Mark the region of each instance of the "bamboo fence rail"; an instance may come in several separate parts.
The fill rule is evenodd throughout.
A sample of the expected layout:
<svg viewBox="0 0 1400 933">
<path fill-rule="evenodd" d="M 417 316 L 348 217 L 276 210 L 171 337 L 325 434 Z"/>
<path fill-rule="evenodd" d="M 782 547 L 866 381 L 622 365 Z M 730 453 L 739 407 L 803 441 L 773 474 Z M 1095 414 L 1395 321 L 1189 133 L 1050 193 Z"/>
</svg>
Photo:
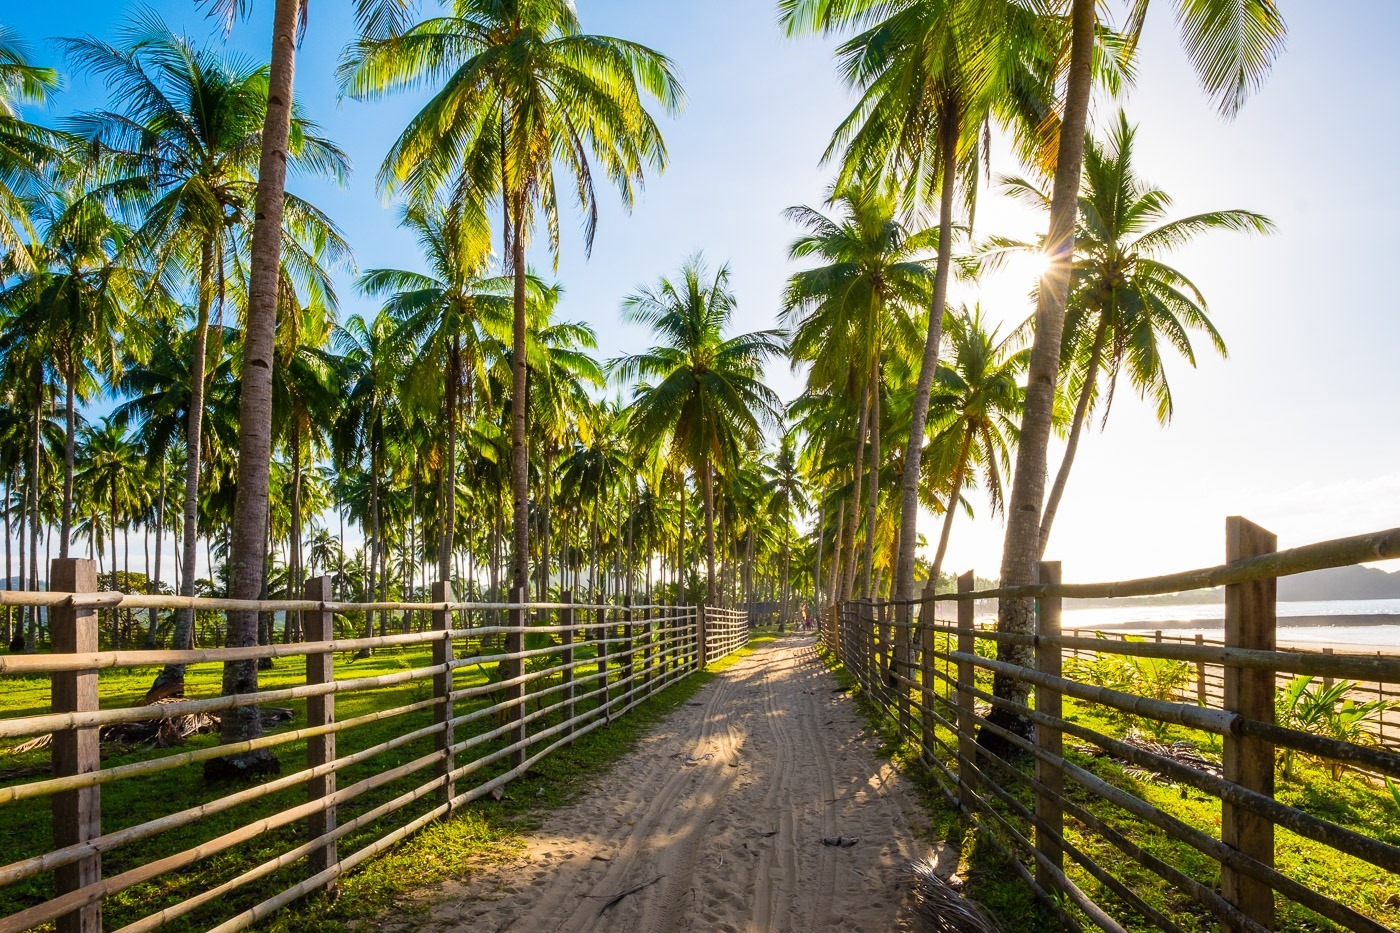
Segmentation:
<svg viewBox="0 0 1400 933">
<path fill-rule="evenodd" d="M 527 602 L 481 603 L 454 601 L 446 584 L 435 584 L 431 603 L 348 603 L 329 600 L 329 578 L 310 580 L 303 600 L 241 601 L 96 593 L 96 574 L 90 561 L 54 561 L 54 592 L 0 592 L 0 604 L 50 607 L 54 653 L 0 657 L 0 675 L 46 676 L 53 682 L 53 713 L 0 719 L 0 739 L 51 734 L 53 776 L 0 785 L 0 806 L 23 807 L 50 797 L 54 832 L 53 847 L 0 865 L 0 891 L 53 875 L 42 894 L 0 920 L 0 933 L 15 933 L 52 921 L 63 933 L 101 931 L 103 899 L 138 886 L 151 912 L 121 927 L 130 932 L 151 930 L 198 911 L 207 927 L 242 930 L 299 898 L 334 885 L 341 876 L 439 817 L 503 788 L 545 757 L 624 714 L 655 693 L 744 647 L 749 635 L 745 612 L 713 607 L 574 603 L 566 592 L 558 603 Z M 97 651 L 97 609 L 149 607 L 301 612 L 308 642 L 179 651 Z M 101 788 L 116 781 L 162 782 L 161 773 L 231 755 L 269 748 L 287 753 L 297 742 L 306 744 L 305 766 L 267 781 L 103 833 Z M 103 670 L 305 656 L 306 684 L 245 694 L 168 701 L 146 706 L 101 708 L 99 672 Z M 246 741 L 172 752 L 103 768 L 98 738 L 104 725 L 162 720 L 289 701 L 306 701 L 306 723 Z M 262 811 L 195 845 L 104 875 L 102 858 L 226 812 L 252 806 Z M 426 631 L 348 639 L 332 638 L 334 615 L 385 609 L 426 613 L 433 623 Z M 289 848 L 192 892 L 188 872 L 216 855 L 268 838 Z M 374 676 L 338 677 L 336 655 L 371 650 L 429 649 L 429 663 Z M 418 696 L 341 720 L 335 716 L 335 699 L 410 686 Z M 402 724 L 397 734 L 360 749 L 337 752 L 337 740 L 389 722 Z M 503 617 L 507 624 L 458 625 L 459 614 Z M 304 802 L 291 805 L 270 797 L 305 786 Z M 347 839 L 359 846 L 351 855 L 338 852 Z M 472 669 L 489 673 L 484 683 L 473 678 Z"/>
<path fill-rule="evenodd" d="M 1227 519 L 1227 563 L 1217 567 L 1121 583 L 1063 584 L 1058 562 L 1042 562 L 1036 585 L 975 591 L 972 572 L 962 575 L 956 593 L 936 594 L 930 589 L 913 602 L 854 601 L 823 610 L 822 648 L 849 671 L 863 692 L 914 742 L 946 795 L 994 843 L 1008 852 L 1018 874 L 1069 929 L 1123 930 L 1124 924 L 1173 931 L 1216 924 L 1226 931 L 1278 930 L 1277 901 L 1289 901 L 1340 928 L 1375 933 L 1391 929 L 1359 903 L 1341 903 L 1276 865 L 1276 827 L 1333 849 L 1390 877 L 1400 892 L 1400 846 L 1377 834 L 1365 815 L 1286 803 L 1275 796 L 1276 760 L 1281 753 L 1301 753 L 1358 770 L 1382 800 L 1381 778 L 1400 779 L 1400 749 L 1387 742 L 1398 722 L 1390 709 L 1373 729 L 1350 741 L 1287 727 L 1276 722 L 1277 692 L 1295 675 L 1315 677 L 1329 687 L 1342 678 L 1356 681 L 1350 696 L 1360 702 L 1400 697 L 1400 656 L 1277 648 L 1276 576 L 1400 555 L 1400 529 L 1275 552 L 1273 536 L 1241 518 Z M 1165 592 L 1226 585 L 1224 642 L 1156 635 L 1131 639 L 1060 632 L 1063 599 Z M 1220 833 L 1188 822 L 1091 770 L 1089 762 L 1100 755 L 1220 801 Z M 1099 709 L 1162 729 L 1168 725 L 1218 736 L 1220 765 L 1208 767 L 1167 744 L 1107 735 L 1078 719 L 1078 710 Z M 1036 597 L 1035 631 L 1006 633 L 974 627 L 974 602 L 1006 596 Z M 1159 683 L 1148 675 L 1097 683 L 1094 663 L 1108 659 L 1173 666 Z M 1189 860 L 1163 859 L 1161 845 L 1142 834 L 1156 834 L 1208 857 L 1215 871 L 1188 870 Z M 1171 910 L 1151 902 L 1126 863 L 1163 879 Z M 957 623 L 936 620 L 935 604 L 956 602 Z M 990 690 L 992 679 L 1021 686 L 1019 695 Z M 1096 858 L 1089 850 L 1112 850 L 1127 862 Z M 1123 822 L 1137 822 L 1131 839 Z M 1079 835 L 1066 835 L 1067 819 Z"/>
</svg>

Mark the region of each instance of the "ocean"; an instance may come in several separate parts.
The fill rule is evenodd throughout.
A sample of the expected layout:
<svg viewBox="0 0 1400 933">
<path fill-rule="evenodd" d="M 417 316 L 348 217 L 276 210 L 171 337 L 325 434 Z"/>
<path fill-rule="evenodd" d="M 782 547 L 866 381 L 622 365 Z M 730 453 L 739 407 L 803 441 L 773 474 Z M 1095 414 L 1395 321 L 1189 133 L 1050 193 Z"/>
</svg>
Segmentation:
<svg viewBox="0 0 1400 933">
<path fill-rule="evenodd" d="M 1281 602 L 1277 604 L 1280 645 L 1338 644 L 1391 652 L 1400 650 L 1400 599 Z M 1110 607 L 1075 608 L 1070 604 L 1063 610 L 1062 625 L 1064 629 L 1099 629 L 1118 632 L 1150 632 L 1161 630 L 1174 636 L 1192 637 L 1199 632 L 1209 638 L 1220 638 L 1223 624 L 1223 604 L 1114 606 Z"/>
</svg>

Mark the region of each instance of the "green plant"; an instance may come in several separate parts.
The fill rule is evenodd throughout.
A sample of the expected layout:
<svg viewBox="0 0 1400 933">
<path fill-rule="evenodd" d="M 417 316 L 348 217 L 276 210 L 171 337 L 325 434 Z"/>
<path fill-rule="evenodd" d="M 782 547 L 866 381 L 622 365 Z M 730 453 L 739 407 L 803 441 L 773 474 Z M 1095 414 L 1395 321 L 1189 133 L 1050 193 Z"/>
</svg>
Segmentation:
<svg viewBox="0 0 1400 933">
<path fill-rule="evenodd" d="M 1374 745 L 1378 741 L 1372 727 L 1391 705 L 1388 701 L 1377 700 L 1359 703 L 1348 696 L 1358 685 L 1355 681 L 1343 680 L 1330 685 L 1317 684 L 1315 677 L 1298 675 L 1277 691 L 1276 716 L 1280 725 L 1306 733 L 1325 736 L 1353 744 Z M 1286 748 L 1282 751 L 1283 777 L 1291 779 L 1295 750 Z M 1327 760 L 1333 780 L 1337 780 L 1347 767 L 1343 762 Z"/>
<path fill-rule="evenodd" d="M 1096 652 L 1090 659 L 1072 659 L 1066 666 L 1066 676 L 1094 685 L 1147 698 L 1169 702 L 1177 702 L 1193 675 L 1192 666 L 1186 662 L 1156 658 L 1134 657 L 1106 652 Z M 1168 725 L 1156 720 L 1114 712 L 1116 716 L 1144 727 L 1155 736 L 1162 737 Z M 1143 642 L 1144 638 L 1128 636 L 1126 642 Z"/>
</svg>

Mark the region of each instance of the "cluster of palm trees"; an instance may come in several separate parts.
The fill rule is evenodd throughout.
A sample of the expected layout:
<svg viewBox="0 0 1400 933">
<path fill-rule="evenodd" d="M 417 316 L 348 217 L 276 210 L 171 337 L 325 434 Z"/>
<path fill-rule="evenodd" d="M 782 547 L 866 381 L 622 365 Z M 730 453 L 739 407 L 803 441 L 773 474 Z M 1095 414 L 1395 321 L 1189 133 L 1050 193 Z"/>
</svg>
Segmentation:
<svg viewBox="0 0 1400 933">
<path fill-rule="evenodd" d="M 1097 143 L 1086 130 L 1095 86 L 1114 92 L 1133 76 L 1133 57 L 1150 2 L 1134 0 L 1118 30 L 1095 0 L 1032 3 L 1011 0 L 779 0 L 780 17 L 791 34 L 837 34 L 840 74 L 857 94 L 857 105 L 837 129 L 825 156 L 839 165 L 830 218 L 802 207 L 795 215 L 812 233 L 794 245 L 794 256 L 820 256 L 825 266 L 794 278 L 786 306 L 794 327 L 794 357 L 810 362 L 807 393 L 799 403 L 809 438 L 808 467 L 818 487 L 822 534 L 829 537 L 827 599 L 849 598 L 859 572 L 861 594 L 913 598 L 919 501 L 946 515 L 932 574 L 936 579 L 946 547 L 947 529 L 972 478 L 980 479 L 1007 517 L 1001 583 L 1033 584 L 1086 419 L 1097 409 L 1106 417 L 1120 373 L 1170 417 L 1171 399 L 1161 361 L 1167 347 L 1194 361 L 1189 331 L 1202 330 L 1224 351 L 1198 289 L 1160 257 L 1195 234 L 1213 228 L 1266 231 L 1268 220 L 1250 212 L 1228 211 L 1167 220 L 1168 198 L 1132 172 L 1132 127 L 1122 116 Z M 1223 114 L 1232 116 L 1267 74 L 1287 31 L 1273 0 L 1178 0 L 1174 5 L 1186 54 Z M 979 311 L 947 309 L 948 281 L 959 267 L 973 274 L 1017 249 L 1034 249 L 1045 259 L 1034 316 L 1008 340 L 985 332 Z M 1048 211 L 1048 234 L 1036 245 L 974 238 L 970 230 L 996 127 L 1040 180 L 1003 179 L 1004 186 Z M 1002 599 L 999 624 L 1005 632 L 1028 633 L 1034 618 L 1030 600 Z M 1057 429 L 1069 432 L 1068 449 L 1047 502 L 1048 440 Z M 999 675 L 996 693 L 1023 701 L 1025 687 Z M 1002 644 L 1002 659 L 1028 664 L 1028 649 Z M 921 230 L 920 217 L 936 215 L 937 229 Z M 1005 727 L 1028 727 L 996 710 Z M 917 254 L 935 249 L 931 264 Z"/>
<path fill-rule="evenodd" d="M 1169 198 L 1134 173 L 1132 125 L 1121 115 L 1100 139 L 1086 132 L 1090 94 L 1126 83 L 1148 3 L 1138 0 L 1121 31 L 1100 20 L 1094 0 L 778 0 L 789 32 L 843 34 L 838 66 L 858 98 L 825 154 L 837 171 L 827 203 L 792 208 L 794 273 L 782 298 L 782 331 L 730 334 L 735 299 L 725 267 L 712 271 L 698 255 L 623 301 L 624 316 L 652 331 L 655 346 L 631 357 L 600 358 L 591 328 L 556 315 L 562 288 L 530 270 L 526 251 L 536 231 L 557 256 L 561 185 L 575 193 L 591 248 L 602 182 L 628 207 L 646 174 L 664 169 L 667 152 L 653 111 L 674 112 L 685 98 L 669 59 L 629 40 L 585 34 L 569 0 L 458 0 L 418 23 L 413 0 L 356 0 L 357 35 L 337 68 L 344 93 L 362 100 L 422 87 L 431 95 L 391 146 L 377 178 L 422 249 L 421 270 L 365 270 L 357 286 L 383 303 L 374 316 L 340 319 L 333 273 L 352 269 L 349 246 L 327 213 L 285 188 L 288 175 L 344 179 L 347 160 L 291 96 L 298 35 L 308 27 L 305 0 L 275 0 L 270 67 L 176 36 L 151 12 L 135 14 L 110 42 L 86 36 L 61 41 L 69 66 L 107 86 L 108 105 L 44 127 L 19 112 L 53 94 L 59 78 L 0 26 L 0 461 L 8 574 L 30 588 L 42 586 L 41 557 L 88 548 L 116 584 L 248 598 L 293 592 L 311 572 L 333 572 L 338 597 L 420 596 L 435 578 L 480 596 L 552 592 L 743 601 L 770 594 L 789 617 L 795 589 L 821 603 L 861 595 L 914 596 L 920 506 L 942 515 L 938 546 L 924 573 L 939 578 L 953 520 L 977 487 L 1008 516 L 1002 582 L 1030 583 L 1050 532 L 1084 426 L 1107 415 L 1120 377 L 1171 416 L 1164 355 L 1194 359 L 1193 332 L 1225 351 L 1199 290 L 1163 257 L 1202 230 L 1269 230 L 1257 213 L 1225 211 L 1171 219 Z M 1204 84 L 1231 113 L 1265 74 L 1285 32 L 1271 0 L 1178 0 L 1184 42 Z M 1047 257 L 1035 316 L 1002 334 L 977 307 L 949 307 L 949 285 L 1027 249 Z M 1048 211 L 1047 237 L 1028 244 L 971 232 L 996 128 L 1031 177 L 1000 179 L 1003 189 Z M 195 644 L 195 613 L 112 619 L 111 642 Z M 298 625 L 234 611 L 219 637 L 234 646 L 299 635 Z M 805 375 L 804 393 L 787 407 L 763 384 L 763 366 L 783 354 Z M 1046 502 L 1048 436 L 1058 428 L 1069 445 Z M 4 623 L 30 649 L 43 633 L 33 612 Z M 253 664 L 229 663 L 225 690 L 256 689 Z M 210 10 L 232 28 L 250 3 L 212 0 Z M 1026 604 L 1007 600 L 1002 623 L 1013 632 L 1029 624 Z M 259 724 L 228 718 L 225 739 L 250 739 Z M 179 551 L 173 580 L 161 580 L 164 541 Z M 135 533 L 148 556 L 136 575 L 125 543 Z M 172 665 L 156 687 L 178 691 L 184 671 Z"/>
<path fill-rule="evenodd" d="M 414 121 L 384 165 L 385 187 L 406 186 L 401 222 L 418 238 L 422 270 L 371 268 L 358 276 L 358 289 L 383 303 L 375 316 L 340 319 L 331 271 L 352 266 L 348 246 L 327 214 L 288 191 L 284 196 L 270 385 L 272 443 L 258 596 L 296 595 L 310 574 L 331 573 L 337 599 L 425 598 L 432 580 L 452 580 L 458 594 L 501 600 L 524 580 L 541 600 L 569 588 L 583 597 L 787 602 L 805 569 L 797 527 L 805 502 L 792 443 L 760 453 L 782 405 L 761 380 L 764 361 L 785 351 L 779 333 L 729 334 L 735 300 L 724 268 L 711 276 L 700 258 L 625 300 L 624 314 L 653 331 L 657 345 L 635 357 L 600 359 L 591 327 L 557 317 L 561 286 L 530 273 L 521 254 L 537 206 L 555 223 L 549 159 L 518 180 L 508 146 L 517 129 L 526 147 L 587 127 L 599 160 L 627 198 L 644 162 L 661 162 L 660 138 L 625 78 L 674 106 L 681 95 L 664 58 L 630 43 L 581 37 L 567 5 L 533 4 L 532 15 L 554 17 L 471 46 L 490 60 L 495 42 L 540 43 L 545 75 L 509 72 L 522 101 L 552 81 L 582 81 L 619 100 L 554 99 L 560 112 L 532 115 L 503 139 L 494 125 L 481 153 L 423 152 Z M 90 37 L 62 40 L 71 67 L 106 82 L 111 108 L 77 114 L 53 129 L 20 120 L 18 105 L 38 102 L 56 86 L 56 73 L 32 64 L 16 36 L 0 34 L 8 219 L 0 304 L 0 372 L 6 571 L 23 588 L 42 587 L 47 557 L 87 554 L 114 588 L 224 596 L 235 591 L 257 183 L 270 71 L 190 42 L 148 12 L 136 14 L 111 43 Z M 347 52 L 343 77 L 354 94 L 410 80 L 403 46 L 430 45 L 443 35 L 444 20 L 390 29 Z M 112 647 L 209 644 L 231 637 L 215 616 L 113 613 L 103 635 Z M 343 154 L 293 105 L 287 149 L 290 170 L 339 179 L 347 173 Z M 39 613 L 4 617 L 6 640 L 32 650 L 44 635 Z M 505 268 L 492 264 L 491 193 L 503 198 L 509 244 Z M 464 3 L 447 26 L 481 38 L 489 11 Z M 579 147 L 566 162 L 593 210 L 588 151 Z M 295 614 L 276 632 L 270 617 L 257 619 L 259 641 L 301 636 Z M 152 689 L 166 695 L 183 687 L 183 668 L 170 666 Z M 179 555 L 172 580 L 162 578 L 163 546 L 172 538 Z M 449 83 L 428 109 L 480 90 Z M 517 103 L 500 100 L 471 119 L 515 114 Z M 475 178 L 480 157 L 495 171 Z"/>
</svg>

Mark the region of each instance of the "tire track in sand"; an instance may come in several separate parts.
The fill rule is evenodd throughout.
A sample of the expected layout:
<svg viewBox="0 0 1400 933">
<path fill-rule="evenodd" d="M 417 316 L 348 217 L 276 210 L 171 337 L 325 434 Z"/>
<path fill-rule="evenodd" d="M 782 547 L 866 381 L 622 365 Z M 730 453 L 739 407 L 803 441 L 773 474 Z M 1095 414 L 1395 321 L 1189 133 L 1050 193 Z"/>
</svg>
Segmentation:
<svg viewBox="0 0 1400 933">
<path fill-rule="evenodd" d="M 914 806 L 897 776 L 877 758 L 857 719 L 816 656 L 810 638 L 787 637 L 734 664 L 688 704 L 675 711 L 575 804 L 546 814 L 538 831 L 527 836 L 528 855 L 507 865 L 465 866 L 467 881 L 446 885 L 426 908 L 427 922 L 389 917 L 381 924 L 398 930 L 602 933 L 767 933 L 771 931 L 886 931 L 907 929 L 899 871 L 918 845 L 908 825 Z M 861 836 L 861 843 L 848 849 L 823 846 L 821 836 Z M 601 909 L 612 896 L 641 887 L 604 913 Z M 689 765 L 685 756 L 713 756 Z"/>
</svg>

